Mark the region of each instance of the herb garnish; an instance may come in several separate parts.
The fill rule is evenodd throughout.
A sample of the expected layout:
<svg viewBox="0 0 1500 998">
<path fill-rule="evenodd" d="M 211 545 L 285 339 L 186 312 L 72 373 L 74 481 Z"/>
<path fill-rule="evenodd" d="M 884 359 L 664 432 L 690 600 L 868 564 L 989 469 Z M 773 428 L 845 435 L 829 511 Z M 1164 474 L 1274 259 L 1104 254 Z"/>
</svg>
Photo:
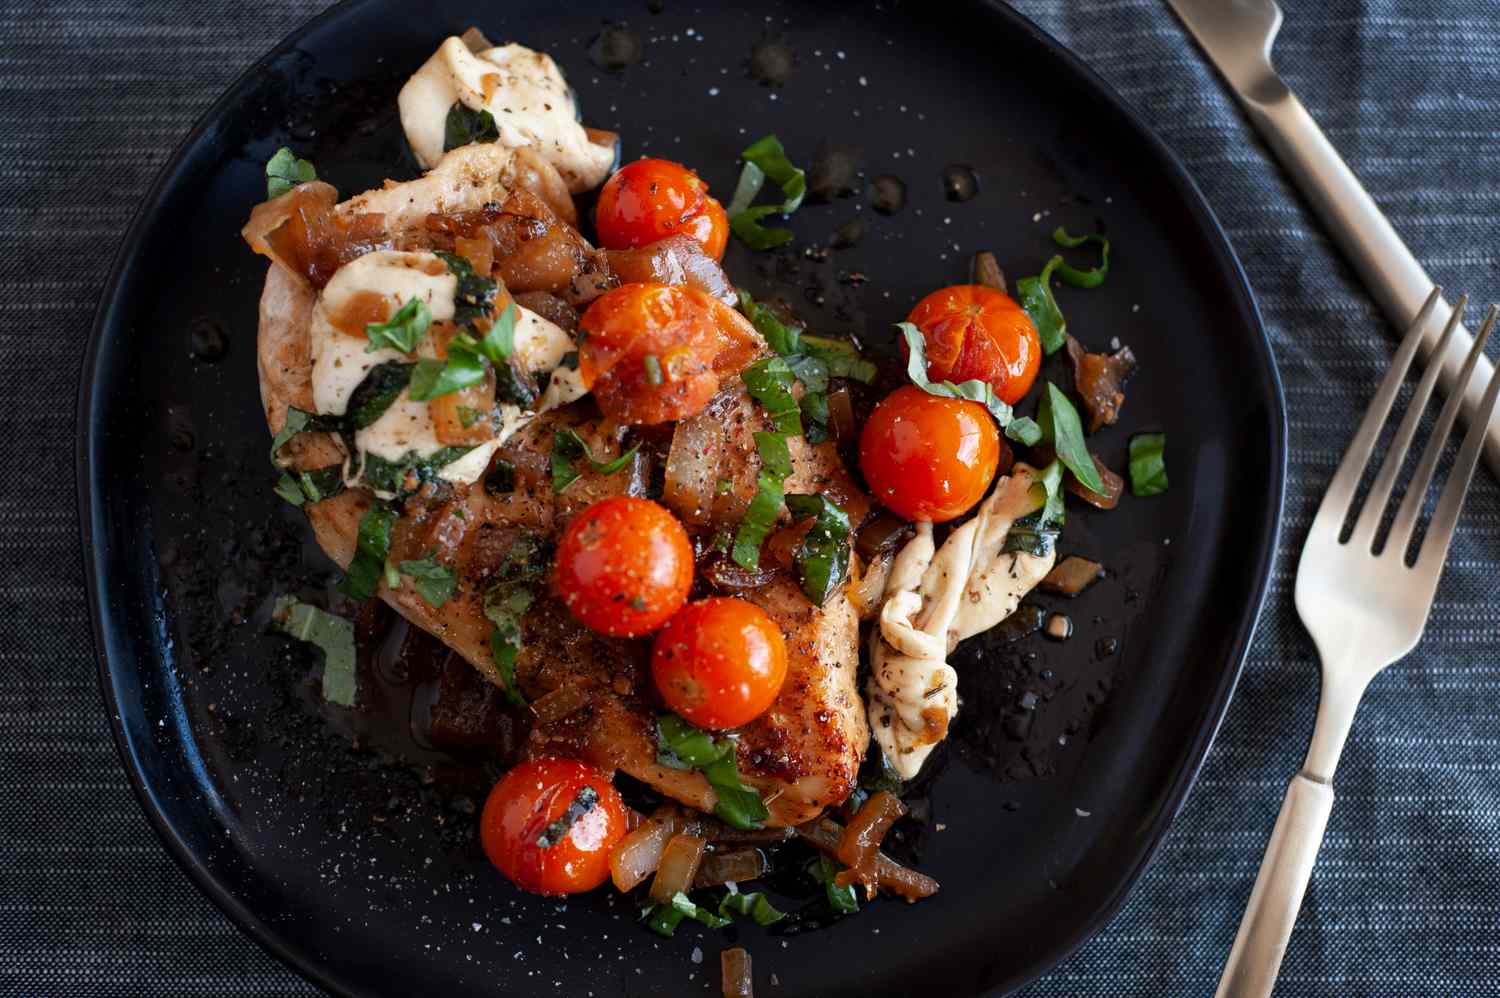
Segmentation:
<svg viewBox="0 0 1500 998">
<path fill-rule="evenodd" d="M 364 515 L 358 529 L 355 554 L 338 589 L 352 599 L 363 600 L 372 597 L 378 589 L 381 579 L 386 576 L 386 565 L 391 543 L 391 530 L 400 515 L 395 507 L 376 501 Z"/>
<path fill-rule="evenodd" d="M 555 432 L 550 459 L 551 480 L 554 493 L 562 493 L 583 474 L 574 465 L 581 458 L 595 474 L 612 475 L 624 469 L 641 446 L 639 442 L 611 461 L 601 461 L 593 457 L 582 437 L 574 429 L 566 428 Z"/>
<path fill-rule="evenodd" d="M 289 595 L 277 597 L 272 616 L 273 626 L 294 639 L 315 645 L 323 651 L 322 694 L 325 700 L 348 707 L 354 705 L 356 688 L 355 672 L 356 660 L 354 629 L 352 622 L 300 601 Z"/>
<path fill-rule="evenodd" d="M 667 904 L 650 903 L 642 907 L 641 916 L 648 928 L 664 937 L 671 938 L 679 924 L 686 918 L 691 918 L 712 929 L 722 928 L 730 924 L 730 918 L 718 915 L 712 911 L 696 904 L 685 893 L 678 891 Z"/>
<path fill-rule="evenodd" d="M 413 400 L 427 401 L 470 387 L 483 381 L 486 373 L 486 360 L 493 364 L 497 377 L 497 397 L 522 406 L 535 401 L 536 393 L 521 381 L 508 362 L 514 348 L 514 332 L 520 311 L 512 301 L 483 332 L 480 327 L 493 310 L 498 284 L 493 279 L 477 274 L 466 259 L 451 253 L 438 251 L 451 273 L 457 277 L 454 320 L 463 330 L 448 343 L 446 361 L 428 358 L 419 361 L 411 377 L 409 395 Z"/>
<path fill-rule="evenodd" d="M 366 334 L 370 342 L 364 350 L 368 353 L 384 348 L 393 348 L 409 354 L 414 351 L 418 340 L 427 332 L 431 323 L 431 313 L 426 303 L 419 298 L 411 298 L 384 323 L 367 323 Z"/>
<path fill-rule="evenodd" d="M 492 625 L 490 643 L 492 656 L 507 699 L 516 706 L 526 705 L 515 678 L 515 661 L 523 643 L 522 617 L 535 600 L 533 586 L 545 572 L 540 563 L 541 544 L 534 535 L 520 536 L 511 546 L 495 575 L 495 580 L 484 594 L 484 615 Z"/>
<path fill-rule="evenodd" d="M 1084 271 L 1068 265 L 1060 254 L 1049 259 L 1038 276 L 1022 278 L 1017 281 L 1018 301 L 1035 326 L 1045 353 L 1050 355 L 1065 345 L 1068 331 L 1066 321 L 1051 289 L 1051 277 L 1054 271 L 1061 280 L 1076 288 L 1093 288 L 1102 284 L 1108 274 L 1110 243 L 1103 235 L 1070 236 L 1060 225 L 1052 234 L 1053 241 L 1064 248 L 1074 248 L 1094 241 L 1101 246 L 1101 262 L 1099 267 Z"/>
<path fill-rule="evenodd" d="M 578 792 L 563 814 L 559 818 L 548 824 L 536 840 L 537 847 L 546 849 L 555 846 L 565 838 L 577 822 L 597 806 L 599 799 L 597 791 L 591 786 L 586 784 Z"/>
<path fill-rule="evenodd" d="M 799 519 L 813 517 L 814 521 L 794 553 L 794 565 L 803 592 L 814 605 L 821 606 L 848 580 L 850 555 L 850 522 L 848 516 L 824 495 L 787 495 L 784 500 L 788 510 Z"/>
<path fill-rule="evenodd" d="M 791 390 L 794 376 L 786 360 L 781 357 L 768 357 L 754 363 L 741 372 L 741 377 L 750 395 L 765 408 L 777 432 L 789 436 L 801 435 L 802 429 L 798 404 Z"/>
<path fill-rule="evenodd" d="M 825 854 L 821 854 L 809 863 L 807 872 L 814 881 L 824 886 L 826 899 L 830 908 L 837 914 L 852 914 L 859 912 L 859 904 L 853 883 L 843 886 L 837 885 L 836 878 L 841 869 L 838 863 Z"/>
<path fill-rule="evenodd" d="M 393 461 L 372 453 L 366 453 L 360 481 L 375 491 L 393 494 L 400 500 L 414 492 L 421 484 L 437 477 L 441 469 L 458 460 L 473 450 L 473 446 L 448 446 L 423 457 L 415 451 L 409 451 L 400 458 Z"/>
<path fill-rule="evenodd" d="M 806 192 L 806 180 L 804 172 L 789 161 L 779 140 L 773 133 L 755 141 L 741 153 L 744 164 L 734 195 L 727 209 L 731 230 L 753 250 L 766 250 L 783 244 L 793 239 L 793 232 L 783 228 L 769 228 L 761 225 L 761 219 L 771 214 L 791 215 L 801 204 Z M 752 202 L 762 189 L 767 177 L 780 187 L 784 199 L 780 204 L 752 206 Z"/>
<path fill-rule="evenodd" d="M 498 126 L 491 112 L 486 109 L 474 110 L 469 108 L 460 101 L 456 101 L 450 108 L 445 120 L 444 152 L 475 142 L 493 142 L 499 139 Z"/>
<path fill-rule="evenodd" d="M 907 373 L 911 382 L 931 395 L 978 402 L 984 405 L 1002 428 L 1007 428 L 1013 420 L 1013 410 L 1009 405 L 1001 401 L 987 382 L 975 379 L 956 384 L 951 381 L 933 382 L 928 380 L 924 335 L 914 324 L 907 322 L 895 324 L 902 332 L 909 350 Z"/>
<path fill-rule="evenodd" d="M 1086 271 L 1076 269 L 1065 263 L 1059 264 L 1056 270 L 1059 277 L 1073 287 L 1088 289 L 1101 285 L 1108 274 L 1109 264 L 1110 241 L 1101 234 L 1070 236 L 1063 227 L 1059 226 L 1052 234 L 1054 241 L 1065 248 L 1075 248 L 1090 242 L 1097 243 L 1101 249 L 1101 262 L 1099 266 Z"/>
<path fill-rule="evenodd" d="M 731 893 L 722 899 L 719 905 L 719 915 L 726 917 L 733 915 L 748 915 L 758 925 L 764 927 L 783 920 L 787 915 L 775 908 L 761 891 L 751 893 Z"/>
<path fill-rule="evenodd" d="M 735 739 L 730 736 L 716 742 L 711 734 L 693 726 L 675 714 L 664 713 L 657 716 L 658 763 L 676 769 L 701 771 L 718 797 L 714 814 L 737 829 L 747 830 L 761 828 L 769 813 L 758 791 L 743 782 L 738 771 Z"/>
<path fill-rule="evenodd" d="M 760 548 L 775 522 L 783 503 L 784 481 L 793 472 L 787 439 L 779 433 L 755 432 L 754 437 L 762 467 L 757 477 L 757 489 L 734 535 L 732 553 L 732 559 L 741 567 L 751 570 L 758 568 Z"/>
<path fill-rule="evenodd" d="M 414 587 L 423 600 L 435 609 L 441 607 L 451 598 L 457 587 L 457 578 L 452 569 L 436 561 L 434 548 L 421 559 L 402 561 L 399 566 L 400 573 L 412 579 Z"/>
<path fill-rule="evenodd" d="M 315 167 L 310 161 L 297 158 L 290 148 L 282 147 L 266 162 L 265 173 L 267 180 L 267 198 L 273 199 L 288 192 L 294 187 L 317 179 Z"/>
<path fill-rule="evenodd" d="M 274 487 L 276 494 L 294 506 L 302 506 L 305 502 L 317 503 L 339 494 L 344 488 L 342 465 L 333 465 L 311 471 L 284 472 Z"/>
<path fill-rule="evenodd" d="M 1148 433 L 1134 435 L 1129 442 L 1129 469 L 1132 493 L 1139 497 L 1161 494 L 1168 490 L 1168 482 L 1164 459 L 1166 433 Z"/>
<path fill-rule="evenodd" d="M 1040 472 L 1032 487 L 1031 499 L 1037 506 L 1032 512 L 1015 520 L 1007 533 L 1001 548 L 1003 553 L 1022 552 L 1043 558 L 1053 550 L 1065 518 L 1062 488 L 1063 466 L 1056 459 Z"/>
<path fill-rule="evenodd" d="M 1037 420 L 1044 439 L 1052 443 L 1058 458 L 1083 486 L 1097 493 L 1103 493 L 1105 488 L 1085 442 L 1081 421 L 1076 409 L 1060 389 L 1049 381 L 1038 407 Z"/>
</svg>

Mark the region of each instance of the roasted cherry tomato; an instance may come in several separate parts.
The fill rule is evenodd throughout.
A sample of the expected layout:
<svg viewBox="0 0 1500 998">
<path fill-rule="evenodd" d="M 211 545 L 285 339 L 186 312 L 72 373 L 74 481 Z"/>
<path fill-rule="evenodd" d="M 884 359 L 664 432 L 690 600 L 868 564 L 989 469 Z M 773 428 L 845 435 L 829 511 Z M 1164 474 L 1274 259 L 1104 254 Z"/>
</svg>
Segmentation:
<svg viewBox="0 0 1500 998">
<path fill-rule="evenodd" d="M 980 285 L 959 285 L 940 289 L 923 298 L 907 317 L 925 336 L 929 380 L 961 382 L 975 379 L 988 382 L 1002 401 L 1013 405 L 1025 395 L 1035 381 L 1043 355 L 1037 331 L 1026 312 L 1005 293 Z"/>
<path fill-rule="evenodd" d="M 495 785 L 486 801 L 481 818 L 481 841 L 487 857 L 504 875 L 524 890 L 549 895 L 579 893 L 596 888 L 609 877 L 609 856 L 627 830 L 625 805 L 606 773 L 590 765 L 571 759 L 549 758 L 520 763 Z"/>
<path fill-rule="evenodd" d="M 684 605 L 692 582 L 694 561 L 692 547 L 682 524 L 665 508 L 649 500 L 619 495 L 594 503 L 568 523 L 557 549 L 554 571 L 555 590 L 574 617 L 595 632 L 615 637 L 638 637 L 656 630 Z"/>
<path fill-rule="evenodd" d="M 722 378 L 739 371 L 762 349 L 762 341 L 752 325 L 736 310 L 694 288 L 653 283 L 637 283 L 621 286 L 598 297 L 580 319 L 579 375 L 584 387 L 592 391 L 604 414 L 622 423 L 653 424 L 696 416 L 718 390 Z"/>
<path fill-rule="evenodd" d="M 860 441 L 861 468 L 875 499 L 909 520 L 941 522 L 959 517 L 983 498 L 995 476 L 1000 456 L 1000 439 L 994 419 L 980 403 L 931 395 L 912 384 L 895 391 L 876 406 L 864 426 Z"/>
<path fill-rule="evenodd" d="M 668 160 L 647 158 L 624 165 L 601 188 L 596 211 L 596 228 L 601 245 L 610 249 L 626 249 L 647 245 L 674 234 L 684 234 L 696 239 L 715 260 L 723 257 L 729 233 L 727 216 L 721 204 L 707 193 L 708 187 L 694 172 L 679 164 Z"/>
<path fill-rule="evenodd" d="M 714 730 L 740 727 L 760 715 L 773 704 L 785 679 L 787 667 L 785 646 L 781 631 L 764 610 L 745 600 L 732 597 L 715 597 L 689 604 L 676 614 L 656 636 L 652 659 L 652 673 L 657 689 L 669 708 L 697 727 Z"/>
</svg>

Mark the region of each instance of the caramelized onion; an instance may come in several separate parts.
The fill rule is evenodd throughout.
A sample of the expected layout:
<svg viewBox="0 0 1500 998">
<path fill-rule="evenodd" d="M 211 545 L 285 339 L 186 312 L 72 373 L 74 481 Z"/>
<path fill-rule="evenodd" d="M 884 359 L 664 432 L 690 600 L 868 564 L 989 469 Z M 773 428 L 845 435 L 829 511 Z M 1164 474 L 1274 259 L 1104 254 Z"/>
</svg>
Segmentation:
<svg viewBox="0 0 1500 998">
<path fill-rule="evenodd" d="M 931 896 L 940 889 L 937 881 L 897 863 L 885 854 L 877 851 L 872 862 L 880 888 L 912 901 Z M 798 826 L 796 830 L 798 837 L 835 858 L 844 830 L 838 823 L 829 819 L 821 819 Z"/>
<path fill-rule="evenodd" d="M 878 556 L 878 560 L 866 566 L 856 554 L 851 567 L 851 581 L 847 590 L 848 597 L 861 621 L 869 619 L 879 612 L 894 561 L 894 550 L 889 550 Z"/>
<path fill-rule="evenodd" d="M 852 394 L 847 384 L 839 384 L 829 390 L 827 397 L 829 430 L 836 445 L 841 446 L 854 440 L 856 431 Z"/>
<path fill-rule="evenodd" d="M 751 961 L 748 951 L 740 947 L 724 949 L 721 954 L 722 991 L 723 998 L 753 998 L 753 979 Z"/>
<path fill-rule="evenodd" d="M 837 882 L 842 887 L 856 882 L 865 886 L 867 896 L 873 896 L 878 876 L 874 863 L 882 840 L 893 823 L 908 812 L 906 806 L 894 795 L 887 791 L 879 791 L 870 797 L 850 821 L 843 833 L 834 855 L 847 869 L 838 873 Z"/>
<path fill-rule="evenodd" d="M 972 278 L 974 284 L 985 286 L 1006 294 L 1006 284 L 1004 275 L 994 254 L 987 251 L 976 253 L 973 261 Z"/>
<path fill-rule="evenodd" d="M 571 716 L 588 705 L 594 692 L 589 684 L 576 682 L 559 686 L 532 702 L 532 709 L 536 716 L 536 723 L 545 724 Z"/>
<path fill-rule="evenodd" d="M 1053 567 L 1039 586 L 1048 591 L 1072 597 L 1079 594 L 1104 576 L 1104 567 L 1099 563 L 1072 554 Z"/>
<path fill-rule="evenodd" d="M 1096 493 L 1084 486 L 1072 475 L 1067 476 L 1066 488 L 1075 495 L 1098 508 L 1108 510 L 1116 507 L 1124 487 L 1124 479 L 1105 466 L 1098 456 L 1091 453 L 1095 467 L 1105 488 L 1104 493 Z"/>
<path fill-rule="evenodd" d="M 743 882 L 756 879 L 766 872 L 768 865 L 762 853 L 753 847 L 724 852 L 707 852 L 704 857 L 692 884 L 696 888 L 717 886 L 730 882 Z"/>
<path fill-rule="evenodd" d="M 623 893 L 631 890 L 641 883 L 657 869 L 667 842 L 674 833 L 670 824 L 650 819 L 626 835 L 615 848 L 610 857 L 611 877 L 616 888 Z"/>
<path fill-rule="evenodd" d="M 857 531 L 855 543 L 855 552 L 868 563 L 876 563 L 883 555 L 895 551 L 909 538 L 914 529 L 911 523 L 888 510 L 882 509 Z"/>
<path fill-rule="evenodd" d="M 769 584 L 777 575 L 775 569 L 763 567 L 752 570 L 744 569 L 718 551 L 711 553 L 698 567 L 698 572 L 716 588 L 725 592 L 734 593 L 757 589 Z"/>
<path fill-rule="evenodd" d="M 703 858 L 706 846 L 706 840 L 698 836 L 682 833 L 670 838 L 666 844 L 650 888 L 649 895 L 653 901 L 664 904 L 669 903 L 676 893 L 689 891 Z"/>
<path fill-rule="evenodd" d="M 605 251 L 610 268 L 622 283 L 655 283 L 681 285 L 693 287 L 729 305 L 735 304 L 738 299 L 736 290 L 718 262 L 705 253 L 700 243 L 686 235 L 673 235 L 646 246 L 630 249 Z"/>
<path fill-rule="evenodd" d="M 1137 363 L 1133 353 L 1127 345 L 1112 354 L 1088 353 L 1074 337 L 1068 335 L 1066 343 L 1068 356 L 1073 369 L 1075 386 L 1089 418 L 1088 432 L 1093 433 L 1103 426 L 1115 423 L 1125 399 L 1123 384 Z"/>
</svg>

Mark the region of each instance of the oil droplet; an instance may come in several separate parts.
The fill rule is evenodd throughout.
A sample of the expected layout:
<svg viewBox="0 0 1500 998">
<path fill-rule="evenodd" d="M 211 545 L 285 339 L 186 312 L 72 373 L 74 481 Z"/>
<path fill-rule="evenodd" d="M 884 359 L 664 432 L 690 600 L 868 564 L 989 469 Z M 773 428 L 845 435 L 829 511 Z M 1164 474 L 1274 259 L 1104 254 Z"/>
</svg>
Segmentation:
<svg viewBox="0 0 1500 998">
<path fill-rule="evenodd" d="M 893 175 L 882 175 L 875 178 L 871 184 L 872 191 L 871 202 L 873 209 L 884 215 L 893 215 L 903 208 L 906 200 L 906 185 L 900 178 Z"/>
<path fill-rule="evenodd" d="M 980 189 L 978 176 L 972 167 L 962 164 L 950 164 L 944 168 L 942 176 L 945 195 L 948 201 L 961 202 L 967 201 L 978 195 Z"/>
<path fill-rule="evenodd" d="M 614 73 L 621 72 L 640 60 L 643 49 L 642 41 L 636 33 L 623 25 L 609 24 L 591 42 L 588 52 L 590 61 L 599 69 Z"/>
<path fill-rule="evenodd" d="M 228 334 L 221 320 L 206 315 L 192 319 L 189 325 L 190 351 L 192 358 L 203 363 L 216 363 L 226 355 L 228 346 Z"/>
</svg>

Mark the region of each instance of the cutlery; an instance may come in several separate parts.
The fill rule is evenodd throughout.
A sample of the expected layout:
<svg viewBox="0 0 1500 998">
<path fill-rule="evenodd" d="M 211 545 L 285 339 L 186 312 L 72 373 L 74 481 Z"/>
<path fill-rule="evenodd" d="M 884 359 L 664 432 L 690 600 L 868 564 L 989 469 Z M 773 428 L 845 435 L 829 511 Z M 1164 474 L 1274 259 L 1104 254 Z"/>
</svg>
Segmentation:
<svg viewBox="0 0 1500 998">
<path fill-rule="evenodd" d="M 1417 314 L 1326 491 L 1304 544 L 1295 585 L 1295 604 L 1322 662 L 1322 692 L 1310 748 L 1300 771 L 1292 778 L 1215 998 L 1263 998 L 1271 994 L 1334 801 L 1331 779 L 1367 683 L 1381 670 L 1411 652 L 1423 633 L 1453 534 L 1500 391 L 1500 372 L 1474 379 L 1500 308 L 1492 306 L 1462 365 L 1457 384 L 1461 389 L 1475 380 L 1482 396 L 1430 520 L 1411 551 L 1433 475 L 1458 415 L 1462 391 L 1449 394 L 1393 518 L 1386 515 L 1396 483 L 1437 379 L 1437 365 L 1427 367 L 1397 428 L 1362 505 L 1357 502 L 1359 486 L 1431 317 L 1443 299 L 1435 287 Z M 1461 296 L 1445 322 L 1436 349 L 1447 350 L 1458 336 L 1466 298 Z"/>
<path fill-rule="evenodd" d="M 1278 76 L 1271 62 L 1271 49 L 1282 22 L 1282 12 L 1273 0 L 1166 0 L 1228 82 L 1246 112 L 1323 221 L 1393 325 L 1402 329 L 1410 323 L 1434 284 L 1296 96 Z M 1419 348 L 1425 362 L 1439 367 L 1444 394 L 1465 390 L 1458 374 L 1470 345 L 1470 337 L 1460 326 L 1442 350 L 1437 343 L 1451 310 L 1440 300 L 1428 315 Z M 1483 356 L 1476 367 L 1480 376 L 1468 385 L 1463 404 L 1465 419 L 1471 426 L 1493 367 Z M 1500 416 L 1490 423 L 1484 449 L 1487 465 L 1500 476 Z"/>
</svg>

